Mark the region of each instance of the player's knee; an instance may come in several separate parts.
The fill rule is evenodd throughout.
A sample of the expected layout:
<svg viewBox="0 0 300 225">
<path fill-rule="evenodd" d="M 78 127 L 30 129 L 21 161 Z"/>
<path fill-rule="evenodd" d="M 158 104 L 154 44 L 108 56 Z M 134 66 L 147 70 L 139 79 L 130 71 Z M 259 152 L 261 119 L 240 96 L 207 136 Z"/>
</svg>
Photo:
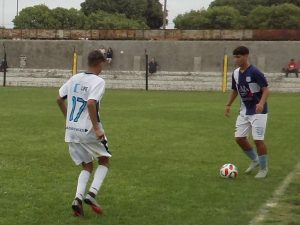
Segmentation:
<svg viewBox="0 0 300 225">
<path fill-rule="evenodd" d="M 104 166 L 109 167 L 110 163 L 109 162 L 109 157 L 103 156 L 101 157 L 99 157 L 98 160 L 99 165 L 103 165 Z"/>
<path fill-rule="evenodd" d="M 246 137 L 235 137 L 235 141 L 239 144 L 244 143 L 246 141 Z"/>
<path fill-rule="evenodd" d="M 89 163 L 82 163 L 83 169 L 91 173 L 93 170 L 93 163 L 91 162 Z"/>
</svg>

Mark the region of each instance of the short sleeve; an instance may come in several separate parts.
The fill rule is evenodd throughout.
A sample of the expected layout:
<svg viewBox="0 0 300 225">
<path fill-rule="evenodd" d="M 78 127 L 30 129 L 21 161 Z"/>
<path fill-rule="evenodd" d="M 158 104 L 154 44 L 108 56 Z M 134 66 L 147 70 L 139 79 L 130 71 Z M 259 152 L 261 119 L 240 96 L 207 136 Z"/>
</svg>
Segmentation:
<svg viewBox="0 0 300 225">
<path fill-rule="evenodd" d="M 232 74 L 232 85 L 231 89 L 233 90 L 237 90 L 236 86 L 236 82 L 234 78 L 234 74 Z"/>
<path fill-rule="evenodd" d="M 68 94 L 68 90 L 70 82 L 70 80 L 69 80 L 64 84 L 63 84 L 59 90 L 59 96 L 62 98 L 66 98 Z"/>
<path fill-rule="evenodd" d="M 264 75 L 261 71 L 257 70 L 255 70 L 254 73 L 254 78 L 256 82 L 261 88 L 269 86 L 268 85 L 268 83 Z"/>
<path fill-rule="evenodd" d="M 92 86 L 89 92 L 88 99 L 88 100 L 92 99 L 98 101 L 100 101 L 104 93 L 105 89 L 105 81 L 103 80 L 101 80 L 99 81 Z"/>
</svg>

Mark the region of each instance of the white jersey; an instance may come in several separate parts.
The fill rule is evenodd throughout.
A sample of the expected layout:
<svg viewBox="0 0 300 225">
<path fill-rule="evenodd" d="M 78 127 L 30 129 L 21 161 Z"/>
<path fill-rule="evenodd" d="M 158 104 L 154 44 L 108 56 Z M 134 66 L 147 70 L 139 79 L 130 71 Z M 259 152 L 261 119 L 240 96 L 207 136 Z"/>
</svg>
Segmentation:
<svg viewBox="0 0 300 225">
<path fill-rule="evenodd" d="M 59 90 L 59 94 L 61 98 L 67 98 L 68 103 L 67 112 L 66 125 L 65 140 L 66 142 L 81 143 L 92 143 L 99 142 L 96 137 L 88 111 L 87 106 L 87 101 L 91 99 L 97 101 L 97 116 L 100 127 L 101 127 L 100 121 L 99 112 L 100 101 L 103 96 L 105 89 L 105 81 L 97 75 L 90 73 L 80 73 L 75 75 L 66 82 Z"/>
</svg>

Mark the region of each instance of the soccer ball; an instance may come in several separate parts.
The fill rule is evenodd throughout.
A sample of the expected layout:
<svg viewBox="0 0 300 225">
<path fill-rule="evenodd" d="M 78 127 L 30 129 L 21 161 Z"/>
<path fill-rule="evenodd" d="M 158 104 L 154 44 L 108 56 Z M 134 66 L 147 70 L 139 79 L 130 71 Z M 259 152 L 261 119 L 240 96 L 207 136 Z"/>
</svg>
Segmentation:
<svg viewBox="0 0 300 225">
<path fill-rule="evenodd" d="M 224 165 L 223 165 L 220 170 L 220 176 L 223 178 L 236 178 L 238 174 L 238 168 L 233 164 L 229 163 Z"/>
</svg>

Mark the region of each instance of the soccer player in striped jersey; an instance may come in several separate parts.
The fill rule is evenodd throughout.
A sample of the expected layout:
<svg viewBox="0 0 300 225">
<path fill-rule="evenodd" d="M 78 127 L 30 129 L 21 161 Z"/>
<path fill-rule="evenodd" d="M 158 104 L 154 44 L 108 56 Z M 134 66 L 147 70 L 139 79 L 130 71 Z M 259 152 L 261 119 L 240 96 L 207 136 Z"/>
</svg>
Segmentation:
<svg viewBox="0 0 300 225">
<path fill-rule="evenodd" d="M 248 59 L 249 55 L 249 49 L 244 46 L 240 46 L 233 51 L 234 58 L 236 63 L 239 67 L 233 72 L 232 79 L 232 91 L 225 109 L 225 115 L 229 116 L 231 105 L 239 94 L 241 101 L 241 105 L 239 114 L 237 118 L 235 135 L 236 141 L 251 161 L 250 165 L 244 173 L 249 174 L 258 166 L 261 167 L 255 178 L 266 178 L 268 171 L 268 161 L 267 148 L 264 142 L 268 113 L 268 109 L 267 100 L 269 93 L 268 83 L 263 73 L 258 70 L 257 68 L 250 64 Z M 251 133 L 257 150 L 256 152 L 246 137 Z"/>
<path fill-rule="evenodd" d="M 65 83 L 59 90 L 59 94 L 57 100 L 59 107 L 66 119 L 65 140 L 68 143 L 70 155 L 76 165 L 82 165 L 82 170 L 78 178 L 77 188 L 74 200 L 72 204 L 72 208 L 75 216 L 84 216 L 82 201 L 90 205 L 94 212 L 101 214 L 103 210 L 96 200 L 96 196 L 108 171 L 109 161 L 111 154 L 108 149 L 107 141 L 100 119 L 99 113 L 100 101 L 104 95 L 105 87 L 105 81 L 98 76 L 101 72 L 106 60 L 105 56 L 98 50 L 94 50 L 88 54 L 88 71 L 83 73 L 76 74 Z M 93 181 L 87 194 L 85 194 L 87 183 L 92 172 L 94 158 L 99 164 L 95 171 Z M 67 98 L 67 106 L 65 101 Z"/>
</svg>

